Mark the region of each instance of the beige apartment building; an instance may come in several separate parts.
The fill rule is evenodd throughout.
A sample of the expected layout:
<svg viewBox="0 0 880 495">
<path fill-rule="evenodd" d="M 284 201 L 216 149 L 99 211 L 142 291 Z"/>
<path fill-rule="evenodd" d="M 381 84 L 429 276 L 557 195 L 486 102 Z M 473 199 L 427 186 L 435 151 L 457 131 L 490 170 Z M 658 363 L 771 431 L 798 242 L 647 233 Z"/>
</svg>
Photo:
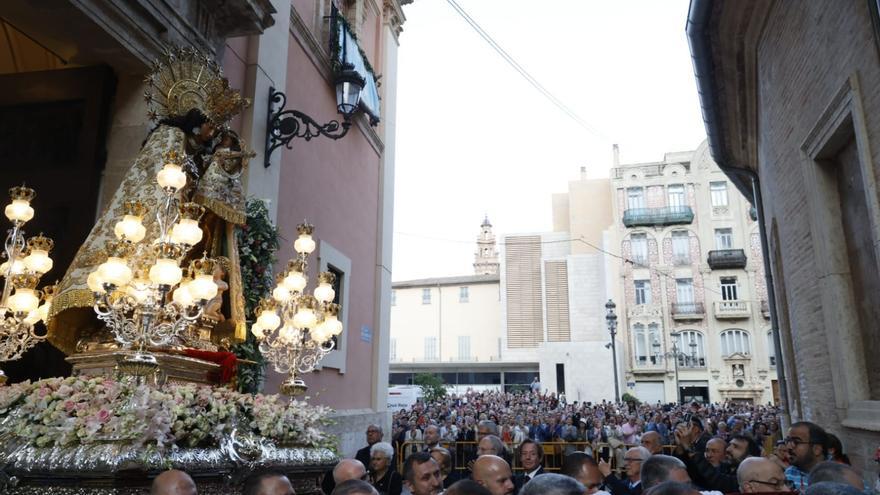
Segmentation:
<svg viewBox="0 0 880 495">
<path fill-rule="evenodd" d="M 495 389 L 526 388 L 537 373 L 537 364 L 512 361 L 502 362 L 502 317 L 498 251 L 491 223 L 487 217 L 482 223 L 477 237 L 473 275 L 433 278 L 396 282 L 392 284 L 391 302 L 390 385 L 410 385 L 416 374 L 426 372 L 438 374 L 456 391 Z"/>
<path fill-rule="evenodd" d="M 739 400 L 763 403 L 778 401 L 775 353 L 771 335 L 766 287 L 757 222 L 748 202 L 714 163 L 705 142 L 694 151 L 667 153 L 660 162 L 619 164 L 616 151 L 612 175 L 612 204 L 617 245 L 613 251 L 621 255 L 619 280 L 623 295 L 617 306 L 626 349 L 624 366 L 627 391 L 646 402 Z"/>
</svg>

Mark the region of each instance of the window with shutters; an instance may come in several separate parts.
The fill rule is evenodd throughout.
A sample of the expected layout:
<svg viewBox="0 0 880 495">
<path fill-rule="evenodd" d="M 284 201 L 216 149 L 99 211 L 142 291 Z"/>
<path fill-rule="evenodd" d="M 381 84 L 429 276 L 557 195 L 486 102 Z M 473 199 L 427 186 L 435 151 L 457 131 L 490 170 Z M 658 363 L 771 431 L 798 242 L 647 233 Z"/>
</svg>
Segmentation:
<svg viewBox="0 0 880 495">
<path fill-rule="evenodd" d="M 651 304 L 651 285 L 649 280 L 634 280 L 635 292 L 635 304 L 638 305 Z"/>
<path fill-rule="evenodd" d="M 723 357 L 727 357 L 737 353 L 746 355 L 750 354 L 749 336 L 745 331 L 737 329 L 732 330 L 728 330 L 721 333 L 721 348 Z"/>
</svg>

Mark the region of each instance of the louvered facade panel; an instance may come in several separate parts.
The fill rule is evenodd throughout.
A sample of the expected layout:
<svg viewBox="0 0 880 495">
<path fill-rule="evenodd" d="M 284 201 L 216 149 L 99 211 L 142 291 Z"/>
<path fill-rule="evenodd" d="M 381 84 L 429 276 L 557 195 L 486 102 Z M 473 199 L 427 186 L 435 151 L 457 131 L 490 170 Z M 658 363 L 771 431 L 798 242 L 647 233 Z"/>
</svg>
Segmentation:
<svg viewBox="0 0 880 495">
<path fill-rule="evenodd" d="M 506 283 L 508 348 L 521 348 L 536 347 L 543 339 L 543 323 L 541 277 L 541 236 L 511 236 L 506 239 L 505 259 L 507 278 Z"/>
<path fill-rule="evenodd" d="M 547 336 L 549 342 L 569 342 L 571 338 L 569 316 L 568 291 L 568 277 L 566 260 L 560 261 L 546 261 L 544 265 L 545 275 L 545 285 L 547 320 Z"/>
</svg>

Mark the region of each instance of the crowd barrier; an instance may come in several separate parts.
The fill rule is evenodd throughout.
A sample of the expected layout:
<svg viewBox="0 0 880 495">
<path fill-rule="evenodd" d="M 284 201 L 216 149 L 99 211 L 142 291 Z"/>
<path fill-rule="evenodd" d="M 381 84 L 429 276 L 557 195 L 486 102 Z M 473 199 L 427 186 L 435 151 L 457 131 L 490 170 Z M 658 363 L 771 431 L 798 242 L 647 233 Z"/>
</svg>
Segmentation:
<svg viewBox="0 0 880 495">
<path fill-rule="evenodd" d="M 597 460 L 603 459 L 610 463 L 613 471 L 619 474 L 623 471 L 623 456 L 626 450 L 638 445 L 620 444 L 615 447 L 608 443 L 576 442 L 566 442 L 543 442 L 544 458 L 543 465 L 546 472 L 560 471 L 564 456 L 576 451 L 586 452 L 594 456 Z M 468 471 L 470 462 L 476 458 L 477 442 L 473 441 L 460 441 L 458 442 L 440 442 L 441 446 L 449 450 L 453 457 L 453 471 Z M 399 472 L 403 473 L 403 464 L 408 456 L 415 452 L 425 451 L 427 445 L 422 441 L 408 441 L 399 445 L 396 451 L 397 468 Z M 518 444 L 511 442 L 505 442 L 505 447 L 507 451 L 503 457 L 509 462 L 514 473 L 522 470 L 517 450 Z M 671 454 L 676 447 L 673 445 L 663 445 L 663 453 Z"/>
</svg>

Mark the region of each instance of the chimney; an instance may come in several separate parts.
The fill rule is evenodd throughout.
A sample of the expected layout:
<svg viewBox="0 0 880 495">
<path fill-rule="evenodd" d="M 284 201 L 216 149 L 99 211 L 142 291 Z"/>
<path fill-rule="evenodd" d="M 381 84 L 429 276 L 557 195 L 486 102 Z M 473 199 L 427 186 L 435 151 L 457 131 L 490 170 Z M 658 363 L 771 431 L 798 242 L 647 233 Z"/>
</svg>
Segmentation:
<svg viewBox="0 0 880 495">
<path fill-rule="evenodd" d="M 580 169 L 580 180 L 585 180 L 587 179 L 587 175 L 586 166 L 581 166 Z"/>
<path fill-rule="evenodd" d="M 613 165 L 614 167 L 618 167 L 620 163 L 619 158 L 619 148 L 618 144 L 613 144 Z"/>
</svg>

